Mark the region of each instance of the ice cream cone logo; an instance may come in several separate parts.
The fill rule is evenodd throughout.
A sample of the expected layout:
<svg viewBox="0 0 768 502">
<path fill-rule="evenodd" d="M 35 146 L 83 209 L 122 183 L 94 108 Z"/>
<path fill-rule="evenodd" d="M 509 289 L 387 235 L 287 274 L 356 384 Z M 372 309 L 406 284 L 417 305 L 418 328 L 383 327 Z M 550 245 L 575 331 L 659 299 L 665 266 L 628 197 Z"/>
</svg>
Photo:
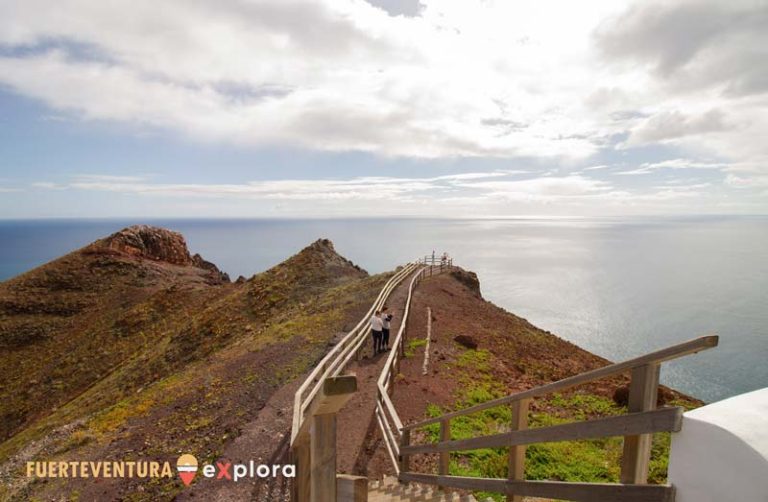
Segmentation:
<svg viewBox="0 0 768 502">
<path fill-rule="evenodd" d="M 178 458 L 177 463 L 176 462 L 178 474 L 185 486 L 189 486 L 195 476 L 198 469 L 198 464 L 197 460 L 193 455 L 187 454 L 183 454 Z"/>
</svg>

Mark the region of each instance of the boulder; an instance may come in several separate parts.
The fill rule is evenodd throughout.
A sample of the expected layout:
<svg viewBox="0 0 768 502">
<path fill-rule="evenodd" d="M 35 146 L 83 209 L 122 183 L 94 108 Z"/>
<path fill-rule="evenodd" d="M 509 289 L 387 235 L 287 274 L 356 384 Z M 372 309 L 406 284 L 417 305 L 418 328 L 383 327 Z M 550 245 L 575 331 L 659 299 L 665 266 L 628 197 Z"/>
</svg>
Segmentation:
<svg viewBox="0 0 768 502">
<path fill-rule="evenodd" d="M 615 389 L 612 398 L 615 403 L 620 406 L 627 406 L 629 398 L 629 385 L 624 385 Z M 658 390 L 657 402 L 657 406 L 662 406 L 674 399 L 674 393 L 666 387 L 660 386 Z"/>
<path fill-rule="evenodd" d="M 454 337 L 454 341 L 463 346 L 469 349 L 477 349 L 478 345 L 477 341 L 472 337 L 468 335 L 459 335 Z"/>
</svg>

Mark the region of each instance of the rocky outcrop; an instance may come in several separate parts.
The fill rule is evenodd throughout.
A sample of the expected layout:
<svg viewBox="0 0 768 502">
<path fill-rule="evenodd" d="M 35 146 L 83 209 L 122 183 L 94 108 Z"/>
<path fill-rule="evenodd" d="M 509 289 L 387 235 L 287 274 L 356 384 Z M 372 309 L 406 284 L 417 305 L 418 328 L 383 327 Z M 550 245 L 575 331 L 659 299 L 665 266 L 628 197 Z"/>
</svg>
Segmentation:
<svg viewBox="0 0 768 502">
<path fill-rule="evenodd" d="M 477 349 L 478 345 L 477 341 L 473 337 L 466 335 L 459 335 L 454 337 L 454 341 L 468 349 Z"/>
<path fill-rule="evenodd" d="M 327 239 L 319 239 L 314 242 L 275 268 L 287 271 L 297 275 L 296 280 L 314 282 L 319 280 L 330 279 L 343 280 L 347 278 L 360 278 L 368 276 L 367 272 L 346 258 L 337 253 L 332 242 Z"/>
<path fill-rule="evenodd" d="M 192 258 L 193 265 L 199 268 L 201 268 L 209 271 L 213 282 L 219 283 L 230 282 L 228 274 L 219 270 L 216 265 L 203 259 L 199 254 L 195 254 Z"/>
<path fill-rule="evenodd" d="M 86 247 L 83 252 L 87 254 L 112 254 L 128 256 L 152 260 L 182 266 L 192 266 L 209 271 L 212 283 L 230 282 L 229 276 L 218 269 L 216 265 L 203 259 L 199 254 L 191 255 L 184 238 L 180 233 L 165 229 L 148 225 L 135 225 L 121 230 Z"/>
<path fill-rule="evenodd" d="M 352 269 L 367 276 L 367 272 L 351 261 L 337 253 L 332 241 L 328 239 L 318 239 L 303 250 L 300 254 L 311 255 L 317 260 L 324 262 L 326 267 L 336 268 L 345 270 Z"/>
<path fill-rule="evenodd" d="M 127 255 L 161 261 L 172 264 L 186 266 L 193 265 L 193 259 L 189 252 L 184 238 L 180 233 L 157 227 L 146 225 L 135 225 L 121 230 L 103 239 L 98 240 L 86 248 L 86 252 L 98 253 L 102 252 Z"/>
<path fill-rule="evenodd" d="M 480 285 L 479 280 L 477 276 L 474 272 L 467 271 L 462 269 L 457 269 L 451 272 L 451 274 L 456 280 L 465 286 L 471 291 L 473 292 L 476 297 L 481 297 Z"/>
</svg>

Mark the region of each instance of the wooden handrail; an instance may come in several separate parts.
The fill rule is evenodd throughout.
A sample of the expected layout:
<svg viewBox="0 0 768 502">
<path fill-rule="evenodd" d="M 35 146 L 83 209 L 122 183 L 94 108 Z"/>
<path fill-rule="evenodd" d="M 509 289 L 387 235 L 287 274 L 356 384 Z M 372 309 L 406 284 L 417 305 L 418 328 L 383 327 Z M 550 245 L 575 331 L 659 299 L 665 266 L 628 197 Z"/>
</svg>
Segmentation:
<svg viewBox="0 0 768 502">
<path fill-rule="evenodd" d="M 682 407 L 670 407 L 656 410 L 557 425 L 458 440 L 447 441 L 431 444 L 410 446 L 401 448 L 401 453 L 409 455 L 461 451 L 485 448 L 497 448 L 537 443 L 580 440 L 661 432 L 675 432 L 680 430 L 683 412 Z"/>
<path fill-rule="evenodd" d="M 381 400 L 384 404 L 385 408 L 392 419 L 395 423 L 395 430 L 400 436 L 402 427 L 402 423 L 398 414 L 389 396 L 384 388 L 382 384 L 378 384 L 379 395 Z"/>
<path fill-rule="evenodd" d="M 675 489 L 670 485 L 647 485 L 648 464 L 651 454 L 651 438 L 655 432 L 678 432 L 682 424 L 683 409 L 677 406 L 655 409 L 660 363 L 718 346 L 718 336 L 705 336 L 622 362 L 613 364 L 531 389 L 408 425 L 402 426 L 389 394 L 392 389 L 392 375 L 398 360 L 398 351 L 404 344 L 403 335 L 410 305 L 413 286 L 421 277 L 452 268 L 452 261 L 435 266 L 425 257 L 425 266 L 412 278 L 403 319 L 391 353 L 377 382 L 379 396 L 376 405 L 376 416 L 388 454 L 400 481 L 431 484 L 439 487 L 486 491 L 506 494 L 508 501 L 519 502 L 526 496 L 582 501 L 621 502 L 674 502 Z M 546 481 L 529 481 L 524 479 L 525 445 L 538 443 L 585 440 L 617 436 L 624 437 L 620 484 Z M 533 398 L 622 373 L 631 371 L 628 414 L 531 429 L 527 428 L 528 406 Z M 470 478 L 449 475 L 450 453 L 483 448 L 507 448 L 509 452 L 509 479 Z M 512 423 L 508 432 L 457 440 L 451 440 L 451 419 L 506 404 L 512 404 Z M 438 475 L 410 472 L 410 458 L 418 454 L 439 454 Z M 436 423 L 440 423 L 440 437 L 437 443 L 411 445 L 411 430 Z"/>
<path fill-rule="evenodd" d="M 353 356 L 368 339 L 369 328 L 366 323 L 361 330 L 361 332 L 358 336 L 356 341 L 348 345 L 342 353 L 346 353 L 342 363 L 337 365 L 333 372 L 334 376 L 338 375 L 349 362 Z M 399 277 L 396 283 L 389 285 L 385 296 L 381 299 L 376 307 L 380 309 L 386 301 L 390 293 L 411 273 L 419 267 L 414 263 L 409 263 L 403 270 L 402 276 Z M 368 314 L 368 319 L 362 319 L 368 321 L 375 309 L 372 307 Z"/>
<path fill-rule="evenodd" d="M 397 473 L 399 474 L 398 463 L 397 459 L 399 458 L 400 454 L 398 448 L 398 443 L 393 434 L 391 429 L 387 426 L 386 419 L 382 414 L 380 408 L 377 407 L 374 411 L 384 438 L 384 442 L 391 461 Z"/>
<path fill-rule="evenodd" d="M 367 333 L 367 322 L 372 314 L 387 298 L 390 292 L 418 266 L 416 263 L 409 263 L 391 277 L 382 289 L 367 313 L 349 333 L 326 354 L 310 373 L 295 394 L 294 402 L 291 443 L 293 445 L 302 429 L 304 418 L 308 407 L 321 388 L 326 378 L 337 376 L 343 368 L 349 361 L 355 352 L 348 350 L 351 346 L 358 347 L 360 342 L 365 340 Z M 306 391 L 313 384 L 308 394 Z"/>
<path fill-rule="evenodd" d="M 422 268 L 419 273 L 414 275 L 409 285 L 409 289 L 404 311 L 400 326 L 397 334 L 393 343 L 393 347 L 385 363 L 384 368 L 378 380 L 379 385 L 387 381 L 388 375 L 387 370 L 391 369 L 393 361 L 397 352 L 396 349 L 402 341 L 410 309 L 410 305 L 414 288 L 416 283 L 421 278 L 421 274 L 426 269 Z"/>
<path fill-rule="evenodd" d="M 421 267 L 413 276 L 409 284 L 408 293 L 403 314 L 398 331 L 393 341 L 391 349 L 377 382 L 377 399 L 375 412 L 385 445 L 395 471 L 399 474 L 400 445 L 397 436 L 401 436 L 402 422 L 389 396 L 387 388 L 403 342 L 407 322 L 410 310 L 410 306 L 415 286 L 423 275 L 427 267 Z M 392 419 L 393 427 L 390 423 L 388 416 Z"/>
<path fill-rule="evenodd" d="M 393 372 L 396 368 L 401 354 L 401 350 L 405 340 L 404 336 L 409 315 L 414 288 L 418 282 L 432 266 L 424 265 L 413 276 L 409 285 L 405 306 L 399 329 L 394 339 L 391 350 L 377 382 L 378 392 L 376 407 L 376 418 L 381 430 L 385 445 L 395 470 L 399 475 L 400 471 L 401 450 L 398 437 L 401 439 L 408 434 L 401 432 L 403 425 L 389 395 Z M 452 267 L 452 261 L 444 267 L 449 271 Z"/>
<path fill-rule="evenodd" d="M 632 359 L 593 370 L 548 384 L 500 398 L 492 400 L 467 408 L 404 426 L 403 430 L 418 428 L 448 419 L 470 414 L 487 409 L 525 399 L 536 397 L 563 390 L 598 379 L 616 375 L 635 368 L 650 364 L 657 364 L 718 346 L 719 336 L 712 335 L 698 338 Z"/>
</svg>

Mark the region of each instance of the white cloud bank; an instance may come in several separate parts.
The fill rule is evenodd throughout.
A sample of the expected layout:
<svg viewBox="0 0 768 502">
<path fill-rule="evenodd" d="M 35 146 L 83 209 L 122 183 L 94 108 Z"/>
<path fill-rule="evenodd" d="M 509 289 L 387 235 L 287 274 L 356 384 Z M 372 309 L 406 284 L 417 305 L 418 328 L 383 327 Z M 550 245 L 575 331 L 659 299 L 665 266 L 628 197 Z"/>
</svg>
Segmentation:
<svg viewBox="0 0 768 502">
<path fill-rule="evenodd" d="M 241 0 L 89 1 L 0 0 L 0 85 L 42 101 L 58 111 L 88 120 L 106 120 L 178 131 L 198 140 L 231 142 L 242 145 L 282 145 L 326 151 L 361 151 L 390 156 L 433 158 L 461 156 L 524 157 L 571 165 L 601 151 L 654 146 L 674 147 L 691 160 L 687 168 L 711 164 L 724 172 L 719 186 L 743 190 L 763 189 L 768 166 L 768 2 L 693 0 L 625 3 L 612 0 L 574 1 L 423 0 L 419 9 L 401 9 L 418 15 L 395 16 L 362 0 Z M 568 175 L 559 181 L 485 181 L 463 186 L 515 198 L 537 198 L 548 192 L 567 197 L 574 188 L 596 198 L 611 192 L 604 182 Z M 294 198 L 302 195 L 289 180 L 258 185 L 216 185 L 211 191 L 279 194 L 284 187 Z M 308 190 L 332 197 L 350 197 L 367 192 L 357 184 L 319 182 Z M 684 169 L 672 158 L 664 165 L 629 161 L 626 175 Z M 108 189 L 116 180 L 80 180 L 80 185 Z M 174 189 L 194 193 L 207 190 L 194 185 L 174 185 Z M 581 171 L 616 171 L 601 163 Z M 395 195 L 423 188 L 416 182 Z M 133 182 L 148 191 L 165 189 Z M 132 183 L 117 180 L 123 189 Z"/>
<path fill-rule="evenodd" d="M 190 0 L 97 2 L 30 0 L 0 3 L 0 43 L 13 50 L 0 57 L 0 80 L 11 88 L 87 118 L 123 121 L 177 129 L 198 137 L 257 144 L 282 143 L 326 150 L 363 150 L 385 154 L 430 157 L 452 155 L 520 155 L 582 157 L 594 152 L 612 135 L 631 128 L 630 143 L 666 140 L 731 128 L 729 103 L 737 103 L 766 91 L 764 49 L 768 43 L 760 21 L 766 10 L 760 2 L 643 4 L 630 10 L 616 1 L 575 2 L 425 1 L 418 17 L 393 16 L 361 0 L 319 1 L 280 0 L 207 2 Z M 608 119 L 628 110 L 644 110 L 651 117 L 639 125 Z M 722 61 L 729 61 L 730 72 L 714 71 Z M 711 108 L 697 115 L 701 103 Z M 681 98 L 681 87 L 691 91 Z"/>
<path fill-rule="evenodd" d="M 296 214 L 318 216 L 342 214 L 359 216 L 413 214 L 414 208 L 420 208 L 419 214 L 427 216 L 446 216 L 459 217 L 508 214 L 509 210 L 534 209 L 540 214 L 556 214 L 564 208 L 576 210 L 581 214 L 604 215 L 607 209 L 619 209 L 625 213 L 646 213 L 677 208 L 680 204 L 698 201 L 702 209 L 712 205 L 704 190 L 709 187 L 708 183 L 653 186 L 651 191 L 627 191 L 610 183 L 575 174 L 564 176 L 537 176 L 526 171 L 501 171 L 473 172 L 424 178 L 408 177 L 358 177 L 347 179 L 299 179 L 258 181 L 224 184 L 167 183 L 155 181 L 151 178 L 79 175 L 64 183 L 39 182 L 33 184 L 32 189 L 96 193 L 164 200 L 207 201 L 215 205 L 217 201 L 237 202 L 240 207 L 265 210 L 279 209 L 284 215 Z"/>
</svg>

